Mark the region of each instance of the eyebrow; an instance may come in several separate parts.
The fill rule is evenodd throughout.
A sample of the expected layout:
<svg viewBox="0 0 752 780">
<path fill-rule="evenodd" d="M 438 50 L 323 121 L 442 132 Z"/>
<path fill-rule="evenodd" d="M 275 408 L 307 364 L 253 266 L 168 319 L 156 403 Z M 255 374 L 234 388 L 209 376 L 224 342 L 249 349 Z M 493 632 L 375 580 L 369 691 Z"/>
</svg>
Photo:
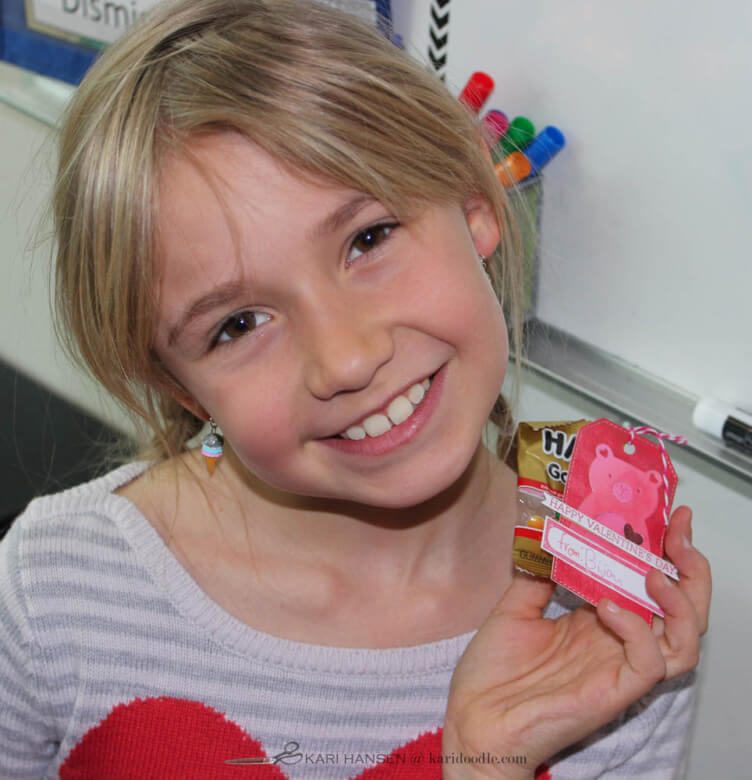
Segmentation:
<svg viewBox="0 0 752 780">
<path fill-rule="evenodd" d="M 184 310 L 173 324 L 169 326 L 167 343 L 169 348 L 173 346 L 190 322 L 194 319 L 202 316 L 214 309 L 227 305 L 234 299 L 238 292 L 240 285 L 237 281 L 229 281 L 218 286 L 196 299 Z M 312 240 L 336 232 L 348 223 L 361 211 L 368 206 L 377 202 L 374 197 L 363 193 L 359 193 L 350 198 L 325 217 L 313 227 L 309 235 Z"/>
<path fill-rule="evenodd" d="M 240 285 L 237 281 L 229 281 L 214 288 L 209 292 L 193 301 L 169 328 L 167 344 L 171 348 L 184 331 L 190 321 L 207 313 L 216 308 L 229 304 L 237 296 Z"/>
<path fill-rule="evenodd" d="M 363 193 L 358 193 L 346 201 L 319 222 L 312 230 L 310 234 L 310 238 L 318 238 L 330 233 L 335 232 L 344 226 L 362 210 L 368 206 L 377 202 L 373 196 Z"/>
</svg>

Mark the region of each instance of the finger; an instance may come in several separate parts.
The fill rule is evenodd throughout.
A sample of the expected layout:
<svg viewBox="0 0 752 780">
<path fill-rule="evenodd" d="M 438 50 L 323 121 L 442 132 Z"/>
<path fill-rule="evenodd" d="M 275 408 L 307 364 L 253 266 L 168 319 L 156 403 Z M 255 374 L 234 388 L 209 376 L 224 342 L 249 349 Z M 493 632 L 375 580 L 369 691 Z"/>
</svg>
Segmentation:
<svg viewBox="0 0 752 780">
<path fill-rule="evenodd" d="M 675 509 L 672 513 L 667 529 L 666 542 L 672 537 L 685 538 L 691 547 L 692 541 L 692 510 L 687 506 L 683 505 Z"/>
<path fill-rule="evenodd" d="M 512 583 L 494 609 L 492 614 L 527 619 L 541 618 L 542 611 L 549 601 L 555 587 L 555 583 L 548 579 L 537 577 L 520 572 L 515 572 Z"/>
<path fill-rule="evenodd" d="M 664 612 L 662 636 L 657 640 L 666 664 L 666 676 L 670 678 L 683 674 L 696 666 L 699 660 L 699 629 L 696 611 L 687 594 L 682 591 L 677 583 L 657 570 L 651 570 L 646 579 L 647 592 L 659 605 Z"/>
<path fill-rule="evenodd" d="M 653 615 L 652 628 L 652 633 L 657 639 L 663 636 L 665 632 L 665 627 L 663 619 L 657 615 Z"/>
<path fill-rule="evenodd" d="M 680 573 L 679 588 L 689 599 L 695 611 L 699 633 L 704 634 L 707 628 L 712 589 L 711 571 L 708 560 L 691 544 L 692 532 L 691 527 L 692 511 L 687 507 L 679 507 L 672 515 L 665 541 L 665 550 Z"/>
<path fill-rule="evenodd" d="M 634 674 L 641 679 L 645 693 L 665 677 L 666 667 L 665 662 L 657 641 L 646 621 L 641 617 L 628 610 L 621 608 L 609 599 L 602 599 L 597 606 L 597 613 L 602 623 L 622 640 L 627 663 Z"/>
</svg>

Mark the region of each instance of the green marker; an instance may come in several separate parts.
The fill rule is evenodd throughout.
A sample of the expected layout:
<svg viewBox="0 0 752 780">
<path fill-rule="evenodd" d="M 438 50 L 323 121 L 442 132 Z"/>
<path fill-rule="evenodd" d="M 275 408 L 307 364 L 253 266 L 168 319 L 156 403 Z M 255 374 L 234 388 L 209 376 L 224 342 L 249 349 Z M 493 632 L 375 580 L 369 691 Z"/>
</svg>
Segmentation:
<svg viewBox="0 0 752 780">
<path fill-rule="evenodd" d="M 502 159 L 513 152 L 523 150 L 533 139 L 535 135 L 535 129 L 533 124 L 527 117 L 519 116 L 512 120 L 505 135 L 502 138 L 500 142 Z"/>
</svg>

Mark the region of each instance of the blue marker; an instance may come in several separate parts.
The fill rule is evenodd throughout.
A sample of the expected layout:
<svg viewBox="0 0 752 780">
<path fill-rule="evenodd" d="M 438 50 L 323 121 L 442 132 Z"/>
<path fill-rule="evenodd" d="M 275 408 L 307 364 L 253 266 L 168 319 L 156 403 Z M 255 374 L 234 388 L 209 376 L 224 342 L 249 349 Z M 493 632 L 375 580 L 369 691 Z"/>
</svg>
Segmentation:
<svg viewBox="0 0 752 780">
<path fill-rule="evenodd" d="M 524 154 L 529 160 L 531 164 L 531 175 L 535 174 L 553 158 L 565 145 L 565 138 L 562 132 L 554 126 L 547 126 L 542 130 L 524 150 Z"/>
</svg>

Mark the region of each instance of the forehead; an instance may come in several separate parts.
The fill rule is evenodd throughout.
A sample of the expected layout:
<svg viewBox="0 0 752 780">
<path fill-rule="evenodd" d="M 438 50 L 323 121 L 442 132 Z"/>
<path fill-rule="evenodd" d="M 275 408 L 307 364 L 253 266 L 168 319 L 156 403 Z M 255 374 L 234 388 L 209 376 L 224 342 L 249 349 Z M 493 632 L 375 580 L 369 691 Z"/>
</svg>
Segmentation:
<svg viewBox="0 0 752 780">
<path fill-rule="evenodd" d="M 293 171 L 238 134 L 227 132 L 193 139 L 182 152 L 168 155 L 160 168 L 156 214 L 157 234 L 155 268 L 158 281 L 164 281 L 182 268 L 191 259 L 226 257 L 230 254 L 239 257 L 250 249 L 256 252 L 268 250 L 269 244 L 284 240 L 291 230 L 301 230 L 314 223 L 328 209 L 349 195 L 346 189 Z"/>
<path fill-rule="evenodd" d="M 192 140 L 178 153 L 168 154 L 161 167 L 159 179 L 158 220 L 160 231 L 168 239 L 173 238 L 171 227 L 177 225 L 200 228 L 216 215 L 228 220 L 235 214 L 244 213 L 246 217 L 272 218 L 280 211 L 287 211 L 286 206 L 291 200 L 314 204 L 326 196 L 335 197 L 338 187 L 329 183 L 296 173 L 237 133 L 228 132 L 199 137 Z M 197 223 L 192 218 L 193 204 L 199 204 L 205 217 Z"/>
</svg>

